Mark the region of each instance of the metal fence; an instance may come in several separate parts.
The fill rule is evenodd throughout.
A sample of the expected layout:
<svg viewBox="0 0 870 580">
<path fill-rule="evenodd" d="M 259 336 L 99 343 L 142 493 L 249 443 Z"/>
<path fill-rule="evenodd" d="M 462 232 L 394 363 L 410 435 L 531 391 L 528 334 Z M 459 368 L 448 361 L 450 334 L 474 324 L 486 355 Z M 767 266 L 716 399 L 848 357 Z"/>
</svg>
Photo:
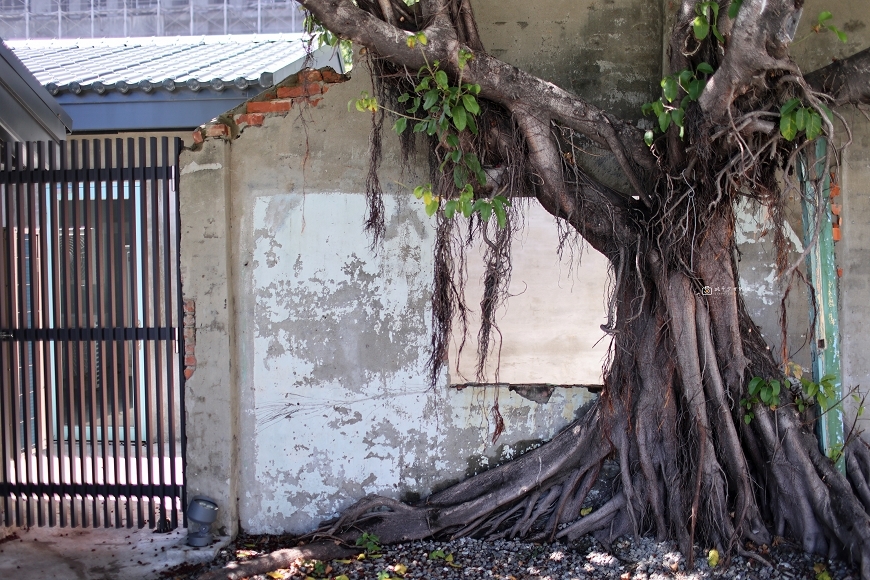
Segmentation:
<svg viewBox="0 0 870 580">
<path fill-rule="evenodd" d="M 177 167 L 180 140 L 137 139 L 51 143 L 7 143 L 0 146 L 0 211 L 2 218 L 0 253 L 0 506 L 6 525 L 175 528 L 184 517 L 184 428 L 180 284 Z"/>
</svg>

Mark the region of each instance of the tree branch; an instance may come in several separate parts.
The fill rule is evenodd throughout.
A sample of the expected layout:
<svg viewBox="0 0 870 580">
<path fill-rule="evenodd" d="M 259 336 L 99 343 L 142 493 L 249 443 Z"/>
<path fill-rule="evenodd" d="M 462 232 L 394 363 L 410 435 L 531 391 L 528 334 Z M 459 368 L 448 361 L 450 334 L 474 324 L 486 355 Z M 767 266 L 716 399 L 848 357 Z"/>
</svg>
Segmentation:
<svg viewBox="0 0 870 580">
<path fill-rule="evenodd" d="M 559 123 L 585 135 L 602 147 L 617 154 L 622 168 L 637 189 L 641 181 L 636 174 L 639 168 L 649 171 L 656 171 L 656 160 L 643 142 L 643 132 L 636 127 L 607 115 L 604 111 L 553 84 L 532 75 L 479 50 L 463 71 L 464 81 L 481 85 L 481 97 L 500 104 L 512 111 L 520 103 L 534 103 L 537 109 Z M 442 25 L 442 19 L 437 17 L 425 30 L 428 42 L 425 46 L 418 44 L 412 49 L 406 45 L 407 33 L 388 24 L 354 5 L 350 0 L 297 0 L 301 5 L 313 13 L 328 29 L 344 38 L 348 38 L 364 46 L 397 65 L 416 71 L 427 62 L 439 61 L 440 67 L 455 79 L 459 77 L 458 56 L 460 45 L 454 30 Z"/>
<path fill-rule="evenodd" d="M 870 104 L 870 48 L 867 48 L 845 59 L 835 61 L 829 65 L 806 75 L 805 79 L 810 86 L 817 91 L 826 93 L 834 99 L 833 105 L 856 104 Z"/>
</svg>

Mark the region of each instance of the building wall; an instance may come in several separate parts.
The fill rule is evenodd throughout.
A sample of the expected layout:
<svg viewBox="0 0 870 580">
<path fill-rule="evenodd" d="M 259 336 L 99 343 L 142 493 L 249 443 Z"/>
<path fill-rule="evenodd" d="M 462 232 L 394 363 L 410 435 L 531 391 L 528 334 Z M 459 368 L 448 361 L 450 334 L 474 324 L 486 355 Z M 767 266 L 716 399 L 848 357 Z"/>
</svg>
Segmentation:
<svg viewBox="0 0 870 580">
<path fill-rule="evenodd" d="M 424 158 L 402 169 L 396 136 L 386 131 L 381 179 L 386 191 L 387 234 L 383 247 L 374 253 L 362 228 L 370 117 L 348 110 L 348 103 L 372 86 L 360 71 L 350 81 L 336 84 L 307 77 L 235 112 L 232 123 L 207 126 L 195 135 L 196 147 L 182 156 L 182 269 L 184 296 L 196 310 L 195 366 L 187 383 L 189 492 L 210 495 L 221 503 L 221 525 L 234 532 L 238 524 L 249 532 L 307 531 L 369 492 L 411 500 L 511 457 L 547 439 L 569 422 L 590 396 L 585 388 L 556 388 L 547 402 L 535 402 L 503 387 L 454 389 L 448 385 L 473 380 L 469 355 L 457 372 L 453 353 L 450 370 L 433 389 L 427 383 L 432 223 L 404 186 L 426 181 Z M 484 43 L 502 58 L 574 90 L 595 103 L 637 117 L 641 104 L 655 96 L 662 70 L 661 35 L 665 22 L 663 5 L 636 0 L 529 3 L 482 0 L 475 3 Z M 604 344 L 599 344 L 607 270 L 602 257 L 590 252 L 581 261 L 557 260 L 553 219 L 530 208 L 527 226 L 516 242 L 512 292 L 516 294 L 503 313 L 502 382 L 598 383 Z M 771 297 L 770 260 L 763 231 L 752 208 L 744 208 L 741 277 L 759 299 L 752 308 L 766 329 L 775 310 Z M 843 227 L 848 251 L 842 288 L 844 304 L 855 305 L 856 317 L 843 337 L 855 336 L 866 315 L 860 306 L 863 241 Z M 843 187 L 868 174 L 866 127 L 844 169 Z M 857 357 L 864 339 L 843 349 L 849 381 L 867 376 Z M 847 190 L 844 212 L 859 231 L 867 212 Z M 494 445 L 490 409 L 497 400 L 506 430 Z M 552 340 L 555 321 L 573 333 L 564 340 Z M 481 269 L 471 265 L 468 292 L 473 295 Z M 603 163 L 594 169 L 606 178 L 613 172 Z M 796 252 L 800 245 L 799 222 L 794 224 Z M 647 21 L 662 26 L 651 34 Z"/>
</svg>

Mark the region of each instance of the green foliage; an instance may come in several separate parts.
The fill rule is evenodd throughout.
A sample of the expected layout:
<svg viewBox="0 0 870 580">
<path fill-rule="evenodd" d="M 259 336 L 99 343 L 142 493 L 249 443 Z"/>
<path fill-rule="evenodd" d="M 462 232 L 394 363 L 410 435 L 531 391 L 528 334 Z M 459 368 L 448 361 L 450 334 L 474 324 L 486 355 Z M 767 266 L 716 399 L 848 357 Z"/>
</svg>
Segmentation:
<svg viewBox="0 0 870 580">
<path fill-rule="evenodd" d="M 762 403 L 770 408 L 774 410 L 779 406 L 780 402 L 779 395 L 783 384 L 777 379 L 766 380 L 761 377 L 756 376 L 751 379 L 748 386 L 748 396 L 740 400 L 740 405 L 745 408 L 744 423 L 749 424 L 754 417 L 752 410 L 755 405 Z"/>
<path fill-rule="evenodd" d="M 818 383 L 812 381 L 804 377 L 800 377 L 799 379 L 804 395 L 797 401 L 798 409 L 802 412 L 809 406 L 813 404 L 818 404 L 822 412 L 828 411 L 831 405 L 838 403 L 835 399 L 836 376 L 831 374 L 827 374 L 822 377 Z"/>
<path fill-rule="evenodd" d="M 733 0 L 729 6 L 728 11 L 728 18 L 735 19 L 739 11 L 742 6 L 743 0 Z"/>
<path fill-rule="evenodd" d="M 780 107 L 780 133 L 786 140 L 791 141 L 801 132 L 805 132 L 806 138 L 812 141 L 822 133 L 823 123 L 822 116 L 816 109 L 803 106 L 799 98 L 792 98 Z M 826 106 L 819 104 L 829 120 L 833 120 L 833 113 Z"/>
<path fill-rule="evenodd" d="M 692 23 L 694 36 L 700 41 L 706 39 L 711 32 L 720 43 L 724 44 L 724 38 L 718 29 L 719 3 L 714 1 L 704 1 L 695 5 L 696 16 Z"/>
<path fill-rule="evenodd" d="M 365 532 L 356 540 L 356 546 L 362 547 L 367 554 L 377 554 L 381 552 L 381 547 L 378 536 Z"/>
<path fill-rule="evenodd" d="M 661 79 L 662 95 L 658 100 L 644 104 L 641 109 L 644 115 L 653 115 L 657 118 L 659 130 L 664 133 L 672 123 L 680 128 L 680 137 L 684 137 L 684 118 L 688 104 L 699 99 L 706 85 L 706 77 L 714 73 L 714 69 L 707 63 L 700 63 L 695 71 L 685 69 Z M 651 146 L 655 136 L 655 131 L 646 131 L 644 138 L 647 145 Z"/>
<path fill-rule="evenodd" d="M 351 40 L 342 39 L 324 27 L 322 23 L 310 12 L 305 11 L 305 16 L 303 22 L 303 31 L 308 34 L 317 39 L 319 48 L 325 45 L 335 48 L 338 50 L 347 71 L 351 70 L 353 63 L 353 52 Z"/>
<path fill-rule="evenodd" d="M 816 24 L 812 27 L 813 33 L 820 33 L 828 30 L 835 33 L 839 40 L 844 43 L 848 43 L 848 39 L 847 35 L 832 24 L 828 24 L 826 23 L 834 17 L 830 11 L 822 11 L 819 15 Z"/>
<path fill-rule="evenodd" d="M 423 133 L 436 138 L 445 152 L 439 170 L 446 173 L 448 163 L 452 164 L 453 183 L 459 193 L 458 197 L 446 200 L 444 204 L 444 215 L 451 219 L 458 213 L 468 218 L 477 213 L 485 223 L 494 215 L 499 229 L 507 226 L 507 209 L 511 204 L 505 196 L 497 195 L 491 198 L 474 199 L 475 186 L 486 186 L 487 176 L 476 153 L 464 151 L 460 137 L 463 132 L 478 133 L 477 118 L 482 111 L 477 98 L 481 90 L 480 85 L 462 82 L 462 72 L 474 57 L 472 50 L 460 49 L 458 54 L 459 80 L 454 86 L 438 61 L 428 62 L 417 72 L 418 82 L 413 91 L 404 93 L 396 100 L 405 107 L 405 113 L 389 110 L 397 117 L 392 129 L 400 135 L 409 129 L 414 133 Z M 442 199 L 433 193 L 431 183 L 413 188 L 414 196 L 423 201 L 427 215 L 432 216 L 442 206 Z M 363 91 L 359 99 L 351 101 L 359 112 L 378 112 L 378 101 Z M 423 32 L 408 35 L 407 44 L 409 48 L 425 46 L 428 40 Z"/>
</svg>

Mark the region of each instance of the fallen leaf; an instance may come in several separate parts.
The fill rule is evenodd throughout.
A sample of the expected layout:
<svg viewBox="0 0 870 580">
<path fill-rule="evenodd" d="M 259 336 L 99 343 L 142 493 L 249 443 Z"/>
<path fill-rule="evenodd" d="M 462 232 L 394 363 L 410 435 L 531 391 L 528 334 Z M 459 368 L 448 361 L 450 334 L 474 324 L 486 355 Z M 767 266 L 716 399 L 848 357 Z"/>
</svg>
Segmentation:
<svg viewBox="0 0 870 580">
<path fill-rule="evenodd" d="M 346 575 L 342 574 L 342 575 L 337 576 L 333 579 L 336 580 L 349 580 L 349 579 Z"/>
<path fill-rule="evenodd" d="M 581 509 L 580 514 L 582 516 L 586 516 L 590 514 L 593 510 L 593 508 L 592 507 L 589 507 Z"/>
<path fill-rule="evenodd" d="M 716 567 L 719 561 L 719 552 L 715 549 L 711 549 L 708 553 L 708 563 L 711 568 Z"/>
<path fill-rule="evenodd" d="M 338 560 L 333 560 L 336 562 L 340 564 L 349 564 L 353 561 L 349 559 L 340 559 Z"/>
<path fill-rule="evenodd" d="M 400 563 L 393 566 L 393 570 L 398 574 L 403 575 L 405 574 L 407 570 L 407 566 L 404 565 Z"/>
</svg>

